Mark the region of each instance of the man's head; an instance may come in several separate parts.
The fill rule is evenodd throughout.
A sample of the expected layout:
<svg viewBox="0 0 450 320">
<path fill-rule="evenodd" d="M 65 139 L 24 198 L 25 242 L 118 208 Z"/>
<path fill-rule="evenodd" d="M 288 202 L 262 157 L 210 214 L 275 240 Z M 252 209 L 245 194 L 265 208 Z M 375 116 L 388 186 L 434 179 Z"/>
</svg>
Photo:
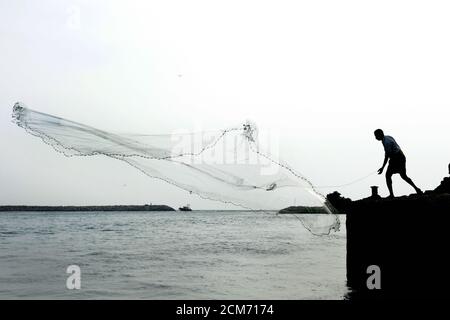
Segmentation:
<svg viewBox="0 0 450 320">
<path fill-rule="evenodd" d="M 384 132 L 380 129 L 378 129 L 374 131 L 375 138 L 378 140 L 382 140 L 384 136 Z"/>
</svg>

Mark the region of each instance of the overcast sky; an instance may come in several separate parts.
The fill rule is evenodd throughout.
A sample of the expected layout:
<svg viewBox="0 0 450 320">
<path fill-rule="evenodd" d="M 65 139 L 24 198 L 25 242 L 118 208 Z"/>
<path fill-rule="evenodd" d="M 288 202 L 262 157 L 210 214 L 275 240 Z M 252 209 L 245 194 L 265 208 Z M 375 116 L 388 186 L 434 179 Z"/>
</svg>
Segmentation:
<svg viewBox="0 0 450 320">
<path fill-rule="evenodd" d="M 162 182 L 149 179 L 124 163 L 107 158 L 66 158 L 11 122 L 11 111 L 15 101 L 22 101 L 33 109 L 91 125 L 104 130 L 150 133 L 172 132 L 177 130 L 220 129 L 250 119 L 262 127 L 280 134 L 280 156 L 318 186 L 344 184 L 373 172 L 381 166 L 384 154 L 381 143 L 373 138 L 373 129 L 380 128 L 395 138 L 406 154 L 409 175 L 421 189 L 434 189 L 446 174 L 450 159 L 450 58 L 450 4 L 446 1 L 274 1 L 130 1 L 108 0 L 85 1 L 31 0 L 0 0 L 0 204 L 120 204 L 161 203 L 177 206 L 188 203 L 197 208 L 217 207 Z M 369 185 L 379 185 L 381 194 L 388 195 L 383 176 L 374 175 L 364 181 L 338 190 L 346 196 L 357 198 L 369 195 Z M 393 188 L 397 195 L 411 193 L 412 188 L 395 175 Z"/>
</svg>

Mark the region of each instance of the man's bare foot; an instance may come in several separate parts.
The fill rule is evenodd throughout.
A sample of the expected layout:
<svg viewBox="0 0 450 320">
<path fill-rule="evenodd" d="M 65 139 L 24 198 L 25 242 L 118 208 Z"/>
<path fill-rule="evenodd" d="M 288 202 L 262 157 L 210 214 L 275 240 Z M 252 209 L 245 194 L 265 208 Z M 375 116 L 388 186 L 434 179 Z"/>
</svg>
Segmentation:
<svg viewBox="0 0 450 320">
<path fill-rule="evenodd" d="M 385 199 L 393 199 L 396 197 L 394 195 L 390 195 Z"/>
<path fill-rule="evenodd" d="M 416 191 L 416 193 L 420 195 L 424 193 L 423 192 L 420 188 L 417 188 Z"/>
</svg>

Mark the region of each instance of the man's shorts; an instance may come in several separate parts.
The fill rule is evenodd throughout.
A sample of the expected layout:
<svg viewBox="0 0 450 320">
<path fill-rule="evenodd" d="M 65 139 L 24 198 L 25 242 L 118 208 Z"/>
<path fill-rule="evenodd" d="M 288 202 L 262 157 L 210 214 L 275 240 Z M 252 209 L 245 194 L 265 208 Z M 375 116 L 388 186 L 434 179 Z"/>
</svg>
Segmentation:
<svg viewBox="0 0 450 320">
<path fill-rule="evenodd" d="M 400 151 L 390 157 L 387 173 L 395 174 L 396 173 L 403 174 L 401 173 L 406 173 L 406 158 L 404 154 Z"/>
</svg>

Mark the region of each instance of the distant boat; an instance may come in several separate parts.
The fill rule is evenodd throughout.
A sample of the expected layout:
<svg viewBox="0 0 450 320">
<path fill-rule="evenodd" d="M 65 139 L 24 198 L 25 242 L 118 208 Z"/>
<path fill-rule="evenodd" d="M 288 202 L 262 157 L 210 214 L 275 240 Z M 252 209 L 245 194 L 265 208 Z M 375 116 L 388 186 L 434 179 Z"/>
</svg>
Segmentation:
<svg viewBox="0 0 450 320">
<path fill-rule="evenodd" d="M 188 204 L 184 206 L 179 208 L 179 211 L 192 211 L 192 209 L 191 209 L 189 204 Z"/>
</svg>

